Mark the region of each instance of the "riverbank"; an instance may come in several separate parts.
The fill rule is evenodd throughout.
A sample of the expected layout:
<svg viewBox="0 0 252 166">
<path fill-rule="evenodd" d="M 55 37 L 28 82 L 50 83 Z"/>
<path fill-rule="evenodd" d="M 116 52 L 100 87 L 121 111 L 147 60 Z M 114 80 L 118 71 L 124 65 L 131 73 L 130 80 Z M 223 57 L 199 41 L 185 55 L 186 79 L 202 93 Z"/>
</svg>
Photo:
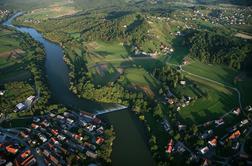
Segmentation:
<svg viewBox="0 0 252 166">
<path fill-rule="evenodd" d="M 63 60 L 63 51 L 58 45 L 47 40 L 42 36 L 39 32 L 32 28 L 22 27 L 16 27 L 17 30 L 30 34 L 34 39 L 43 45 L 45 50 L 46 56 L 46 64 L 45 62 L 46 71 L 49 87 L 51 91 L 53 99 L 57 102 L 72 108 L 79 110 L 83 110 L 93 112 L 111 107 L 115 105 L 107 104 L 103 104 L 82 99 L 79 98 L 71 92 L 70 92 L 68 88 L 69 86 L 68 69 L 66 65 Z M 154 165 L 147 143 L 144 137 L 145 134 L 139 134 L 139 131 L 144 131 L 143 127 L 138 123 L 133 123 L 132 119 L 133 113 L 128 111 L 118 112 L 112 113 L 107 116 L 109 120 L 114 127 L 116 134 L 116 139 L 113 145 L 115 149 L 113 150 L 112 155 L 112 165 L 124 165 L 128 163 L 131 165 L 143 165 L 148 166 Z M 11 21 L 17 17 L 16 15 L 9 20 L 9 25 L 11 25 Z M 136 154 L 131 152 L 138 152 Z"/>
</svg>

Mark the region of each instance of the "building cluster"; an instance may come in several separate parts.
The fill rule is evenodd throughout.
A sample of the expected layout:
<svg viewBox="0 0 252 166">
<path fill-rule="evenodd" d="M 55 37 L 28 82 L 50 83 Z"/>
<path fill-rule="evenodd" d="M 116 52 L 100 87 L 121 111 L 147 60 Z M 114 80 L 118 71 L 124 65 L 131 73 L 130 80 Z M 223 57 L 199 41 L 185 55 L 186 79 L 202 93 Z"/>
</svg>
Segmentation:
<svg viewBox="0 0 252 166">
<path fill-rule="evenodd" d="M 35 117 L 32 123 L 30 128 L 20 131 L 19 137 L 27 143 L 32 149 L 36 149 L 36 153 L 42 156 L 44 161 L 43 162 L 47 165 L 66 165 L 68 156 L 73 155 L 81 158 L 81 155 L 84 154 L 91 159 L 95 159 L 98 157 L 97 150 L 101 144 L 103 144 L 105 140 L 103 137 L 104 129 L 101 120 L 94 115 L 86 112 L 82 112 L 79 114 L 72 112 L 65 112 L 62 114 L 58 114 L 50 113 L 49 115 L 42 117 Z"/>
<path fill-rule="evenodd" d="M 9 15 L 10 13 L 10 11 L 6 9 L 0 9 L 0 17 L 4 17 Z"/>
<path fill-rule="evenodd" d="M 199 140 L 203 140 L 203 144 L 201 147 L 199 146 L 190 149 L 185 146 L 183 142 L 178 141 L 174 142 L 172 138 L 168 141 L 166 149 L 166 153 L 170 154 L 173 153 L 183 153 L 183 154 L 187 153 L 190 155 L 190 159 L 198 162 L 204 161 L 205 163 L 207 159 L 207 166 L 214 156 L 218 156 L 217 148 L 218 149 L 230 148 L 233 154 L 239 154 L 239 157 L 243 157 L 249 158 L 248 154 L 244 153 L 242 148 L 242 144 L 244 144 L 244 140 L 243 143 L 240 138 L 241 136 L 245 137 L 248 133 L 250 129 L 251 125 L 251 120 L 247 119 L 246 116 L 243 116 L 245 112 L 244 112 L 238 107 L 216 120 L 206 122 L 198 127 L 199 133 L 193 136 Z M 167 129 L 171 130 L 171 127 L 167 120 L 164 120 L 162 123 L 167 132 Z M 185 125 L 178 124 L 178 129 L 179 133 L 185 133 Z M 241 119 L 236 121 L 235 124 L 230 122 L 230 118 Z M 248 107 L 247 111 L 252 112 L 252 107 Z"/>
<path fill-rule="evenodd" d="M 23 111 L 31 107 L 34 102 L 35 102 L 36 98 L 35 96 L 29 96 L 25 101 L 17 104 L 15 110 L 14 108 L 14 112 L 18 112 Z"/>
<path fill-rule="evenodd" d="M 14 140 L 10 137 L 6 138 L 6 135 L 5 138 L 6 141 L 4 141 L 0 142 L 0 165 L 11 166 L 31 166 L 36 164 L 37 162 L 36 158 L 35 158 L 30 149 L 25 148 L 21 143 L 17 143 L 19 142 Z"/>
<path fill-rule="evenodd" d="M 231 9 L 233 10 L 228 9 L 216 10 L 216 14 L 212 15 L 208 15 L 207 19 L 211 22 L 214 23 L 224 24 L 237 25 L 248 24 L 248 20 L 251 16 L 251 14 L 247 14 L 252 12 L 248 12 L 251 10 L 249 6 L 248 8 L 243 8 Z"/>
<path fill-rule="evenodd" d="M 38 20 L 37 20 L 29 18 L 27 19 L 26 19 L 22 22 L 27 23 L 38 24 L 42 21 Z"/>
</svg>

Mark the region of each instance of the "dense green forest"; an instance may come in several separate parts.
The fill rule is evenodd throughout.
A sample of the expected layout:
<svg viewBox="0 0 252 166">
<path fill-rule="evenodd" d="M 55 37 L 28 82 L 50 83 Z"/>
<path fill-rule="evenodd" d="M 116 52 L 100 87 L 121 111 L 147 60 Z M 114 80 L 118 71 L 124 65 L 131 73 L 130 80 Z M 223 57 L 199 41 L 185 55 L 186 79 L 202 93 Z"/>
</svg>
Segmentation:
<svg viewBox="0 0 252 166">
<path fill-rule="evenodd" d="M 192 31 L 187 34 L 184 41 L 185 45 L 190 47 L 190 51 L 191 57 L 197 58 L 204 63 L 223 64 L 235 69 L 241 69 L 244 63 L 243 63 L 246 58 L 250 56 L 251 56 L 252 46 L 252 42 L 242 39 L 233 36 L 233 35 L 226 33 L 222 30 L 218 29 L 214 30 L 202 30 Z"/>
</svg>

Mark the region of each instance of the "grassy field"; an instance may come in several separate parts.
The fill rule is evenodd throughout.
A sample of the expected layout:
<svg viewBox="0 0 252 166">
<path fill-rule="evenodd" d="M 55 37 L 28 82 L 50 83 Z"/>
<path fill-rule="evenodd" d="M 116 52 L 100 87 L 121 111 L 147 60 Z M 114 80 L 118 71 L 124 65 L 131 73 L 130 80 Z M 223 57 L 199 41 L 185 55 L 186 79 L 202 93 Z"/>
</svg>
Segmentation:
<svg viewBox="0 0 252 166">
<path fill-rule="evenodd" d="M 14 49 L 18 48 L 20 43 L 18 38 L 19 38 L 18 34 L 14 31 L 13 31 L 0 27 L 0 44 L 1 42 L 0 51 L 0 56 L 1 58 L 1 54 L 5 52 L 10 51 Z"/>
<path fill-rule="evenodd" d="M 238 72 L 225 66 L 218 65 L 204 64 L 198 61 L 194 60 L 190 60 L 190 64 L 183 67 L 184 70 L 203 77 L 206 77 L 213 80 L 223 83 L 231 85 L 235 84 L 234 83 L 234 79 L 236 75 L 237 77 Z"/>
<path fill-rule="evenodd" d="M 89 71 L 91 71 L 93 76 L 93 80 L 95 84 L 104 85 L 108 83 L 108 82 L 112 82 L 116 80 L 122 73 L 125 77 L 124 85 L 136 89 L 134 88 L 140 89 L 144 91 L 148 94 L 152 96 L 156 93 L 158 85 L 157 81 L 146 71 L 149 71 L 155 67 L 162 64 L 158 59 L 130 59 L 127 51 L 124 46 L 120 43 L 116 42 L 107 42 L 97 41 L 86 44 L 90 53 L 86 58 L 88 65 Z"/>
<path fill-rule="evenodd" d="M 153 97 L 153 96 L 157 94 L 157 90 L 158 90 L 160 86 L 156 79 L 154 78 L 147 72 L 144 69 L 140 68 L 129 68 L 125 70 L 124 75 L 125 77 L 124 84 L 130 88 L 136 89 L 140 89 L 146 93 L 148 95 Z"/>
<path fill-rule="evenodd" d="M 92 77 L 94 84 L 103 86 L 108 84 L 109 82 L 113 82 L 117 80 L 117 79 L 121 74 L 123 71 L 123 69 L 121 68 L 116 68 L 112 65 L 109 63 L 105 63 L 103 64 L 98 64 L 94 67 L 89 69 L 89 70 L 92 74 Z"/>
<path fill-rule="evenodd" d="M 197 101 L 184 108 L 179 111 L 180 117 L 185 123 L 190 124 L 196 123 L 196 124 L 205 122 L 209 120 L 213 120 L 224 114 L 232 109 L 237 106 L 238 106 L 238 97 L 236 92 L 232 90 L 219 85 L 199 78 L 194 76 L 188 75 L 187 74 L 187 78 L 194 81 L 198 86 L 200 90 L 201 91 L 208 95 L 206 95 L 201 97 L 197 99 Z"/>
<path fill-rule="evenodd" d="M 98 41 L 94 41 L 96 42 L 91 42 L 87 44 L 87 47 L 90 53 L 87 57 L 88 66 L 90 64 L 94 64 L 98 62 L 102 62 L 106 61 L 111 63 L 113 64 L 117 64 L 126 60 L 124 59 L 129 57 L 129 56 L 127 51 L 123 45 L 122 43 L 119 43 L 115 41 L 113 42 L 108 42 Z"/>
<path fill-rule="evenodd" d="M 44 8 L 38 8 L 33 10 L 26 14 L 21 17 L 23 19 L 30 19 L 41 20 L 45 20 L 51 18 L 55 18 L 67 15 L 72 15 L 78 12 L 79 10 L 72 6 L 71 5 L 72 2 L 68 0 L 62 0 L 64 1 L 59 1 L 55 2 Z"/>
<path fill-rule="evenodd" d="M 1 42 L 0 49 L 0 84 L 2 84 L 6 82 L 11 81 L 25 80 L 29 78 L 30 77 L 30 73 L 24 70 L 25 68 L 24 61 L 23 59 L 26 52 L 22 50 L 20 46 L 21 40 L 20 34 L 15 31 L 10 30 L 0 27 L 0 44 Z"/>
</svg>

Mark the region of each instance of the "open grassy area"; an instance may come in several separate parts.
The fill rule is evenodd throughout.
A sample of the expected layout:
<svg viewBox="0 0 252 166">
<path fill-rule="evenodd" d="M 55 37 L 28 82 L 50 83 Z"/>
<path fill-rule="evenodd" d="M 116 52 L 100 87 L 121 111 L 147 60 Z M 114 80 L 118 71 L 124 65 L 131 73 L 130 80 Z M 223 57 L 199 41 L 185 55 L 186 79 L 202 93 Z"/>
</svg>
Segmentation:
<svg viewBox="0 0 252 166">
<path fill-rule="evenodd" d="M 10 51 L 19 47 L 20 41 L 19 43 L 19 38 L 18 34 L 14 31 L 13 31 L 0 27 L 0 44 L 1 42 L 0 49 L 0 57 L 4 55 L 1 55 L 5 52 Z"/>
<path fill-rule="evenodd" d="M 185 123 L 190 124 L 197 123 L 195 124 L 203 123 L 209 120 L 213 120 L 221 116 L 232 109 L 238 105 L 238 97 L 236 92 L 232 90 L 211 82 L 202 79 L 194 76 L 188 75 L 187 76 L 187 77 L 195 82 L 200 90 L 201 91 L 205 93 L 205 95 L 197 99 L 197 101 L 182 109 L 179 112 L 181 118 Z"/>
<path fill-rule="evenodd" d="M 109 63 L 105 63 L 103 64 L 98 64 L 92 68 L 89 69 L 90 72 L 91 70 L 92 76 L 92 77 L 94 84 L 103 86 L 109 83 L 109 82 L 113 82 L 116 81 L 119 76 L 123 73 L 123 69 L 121 68 L 116 68 L 112 65 Z"/>
<path fill-rule="evenodd" d="M 154 78 L 147 72 L 144 69 L 140 68 L 127 68 L 124 73 L 125 79 L 123 83 L 131 88 L 136 89 L 140 89 L 146 93 L 147 95 L 152 96 L 156 95 L 160 85 L 159 84 L 155 78 Z"/>
<path fill-rule="evenodd" d="M 112 63 L 119 64 L 117 63 L 122 62 L 126 60 L 124 59 L 129 57 L 129 56 L 127 51 L 123 45 L 122 43 L 119 43 L 115 41 L 113 42 L 109 42 L 97 41 L 95 42 L 91 42 L 87 44 L 87 47 L 90 53 L 89 54 L 86 58 L 89 65 L 90 64 L 94 64 L 98 62 L 102 62 L 106 61 Z"/>
<path fill-rule="evenodd" d="M 223 83 L 231 85 L 235 84 L 234 83 L 234 79 L 236 75 L 237 77 L 238 72 L 234 70 L 222 65 L 218 65 L 206 64 L 200 62 L 196 60 L 190 60 L 190 64 L 183 67 L 184 70 L 200 76 L 209 78 L 210 79 Z"/>
<path fill-rule="evenodd" d="M 106 83 L 115 81 L 120 75 L 124 73 L 125 78 L 124 85 L 132 87 L 141 89 L 147 93 L 152 96 L 156 93 L 158 84 L 154 78 L 147 72 L 156 67 L 162 64 L 158 59 L 139 59 L 129 58 L 128 52 L 122 44 L 117 42 L 109 42 L 97 41 L 86 44 L 90 53 L 86 58 L 88 65 L 89 71 L 91 71 L 94 83 L 101 85 L 105 85 Z"/>
<path fill-rule="evenodd" d="M 22 19 L 30 19 L 41 20 L 45 20 L 49 18 L 55 18 L 67 15 L 72 15 L 78 12 L 79 10 L 78 11 L 75 7 L 71 6 L 71 1 L 65 0 L 61 1 L 55 2 L 54 3 L 44 8 L 38 8 L 33 10 L 26 14 L 22 16 Z"/>
<path fill-rule="evenodd" d="M 12 81 L 26 80 L 31 76 L 29 72 L 25 70 L 26 64 L 25 65 L 24 55 L 27 53 L 23 50 L 19 48 L 21 48 L 20 43 L 21 45 L 21 36 L 18 32 L 1 27 L 0 28 L 0 44 L 1 42 L 0 49 L 0 84 L 3 84 L 7 82 Z"/>
</svg>

